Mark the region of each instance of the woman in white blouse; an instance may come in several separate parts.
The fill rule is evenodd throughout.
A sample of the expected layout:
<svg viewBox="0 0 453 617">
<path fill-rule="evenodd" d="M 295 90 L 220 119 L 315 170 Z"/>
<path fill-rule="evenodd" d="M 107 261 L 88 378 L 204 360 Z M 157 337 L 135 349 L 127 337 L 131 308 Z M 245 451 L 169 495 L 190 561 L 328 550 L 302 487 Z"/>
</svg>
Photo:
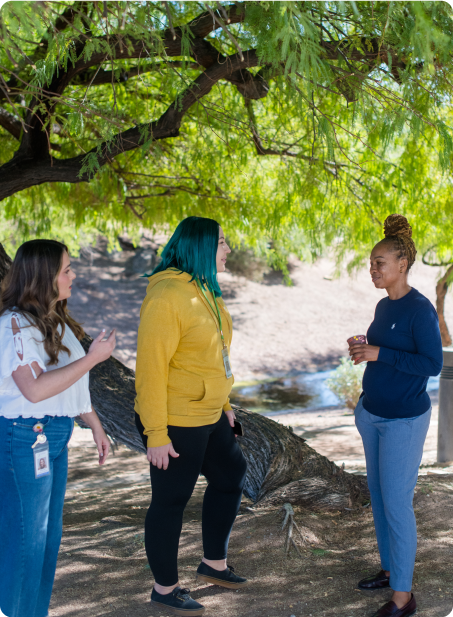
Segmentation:
<svg viewBox="0 0 453 617">
<path fill-rule="evenodd" d="M 67 445 L 73 430 L 74 417 L 83 414 L 84 422 L 90 426 L 99 452 L 99 464 L 105 463 L 109 450 L 109 441 L 91 404 L 89 390 L 89 370 L 110 356 L 115 346 L 115 331 L 104 341 L 105 330 L 95 339 L 86 355 L 79 341 L 83 335 L 83 328 L 71 318 L 66 307 L 75 275 L 71 268 L 67 247 L 59 242 L 48 240 L 34 240 L 21 245 L 2 285 L 0 308 L 0 526 L 2 533 L 0 556 L 0 613 L 10 617 L 47 617 L 62 532 L 62 514 L 67 475 L 68 457 Z"/>
</svg>

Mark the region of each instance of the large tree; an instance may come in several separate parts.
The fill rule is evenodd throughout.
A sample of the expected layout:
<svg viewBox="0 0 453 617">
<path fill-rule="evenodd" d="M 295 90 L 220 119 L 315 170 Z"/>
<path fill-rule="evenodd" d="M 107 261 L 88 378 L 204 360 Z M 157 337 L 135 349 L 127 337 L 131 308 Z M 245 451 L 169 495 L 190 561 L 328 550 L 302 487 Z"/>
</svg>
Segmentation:
<svg viewBox="0 0 453 617">
<path fill-rule="evenodd" d="M 304 256 L 317 255 L 325 245 L 334 245 L 340 258 L 346 256 L 351 266 L 360 263 L 380 234 L 385 215 L 397 211 L 410 216 L 416 243 L 426 263 L 449 263 L 452 258 L 451 154 L 452 10 L 446 2 L 255 2 L 230 4 L 187 2 L 127 2 L 8 2 L 2 6 L 0 24 L 0 235 L 8 247 L 27 236 L 57 235 L 77 246 L 76 228 L 113 232 L 125 226 L 175 224 L 184 215 L 195 213 L 219 217 L 235 241 L 244 237 L 281 263 L 289 250 Z M 437 293 L 444 342 L 451 340 L 442 313 L 450 272 L 438 282 Z"/>
<path fill-rule="evenodd" d="M 444 2 L 254 2 L 231 4 L 187 2 L 127 2 L 9 2 L 2 6 L 0 29 L 0 200 L 0 237 L 10 247 L 21 238 L 52 234 L 76 246 L 82 241 L 75 228 L 113 234 L 122 227 L 173 225 L 185 215 L 196 213 L 220 218 L 234 240 L 245 239 L 282 265 L 289 250 L 308 258 L 330 245 L 353 266 L 364 261 L 371 244 L 380 237 L 383 221 L 390 212 L 405 212 L 413 225 L 416 243 L 426 263 L 448 263 L 452 260 L 451 151 L 451 121 L 453 23 L 451 6 Z M 442 313 L 451 270 L 437 284 L 437 302 L 444 344 L 452 342 Z"/>
<path fill-rule="evenodd" d="M 187 2 L 54 2 L 8 2 L 1 8 L 0 89 L 0 195 L 3 223 L 19 222 L 18 235 L 47 233 L 59 220 L 60 230 L 78 225 L 110 226 L 172 224 L 188 213 L 221 214 L 237 235 L 274 240 L 269 251 L 282 249 L 315 252 L 325 243 L 354 249 L 377 238 L 386 213 L 397 210 L 414 215 L 417 238 L 425 243 L 426 227 L 420 214 L 430 207 L 442 214 L 443 203 L 432 201 L 443 182 L 439 169 L 449 170 L 451 146 L 448 107 L 451 96 L 453 31 L 452 10 L 446 2 L 254 2 L 231 4 Z M 445 229 L 439 215 L 435 221 Z"/>
</svg>

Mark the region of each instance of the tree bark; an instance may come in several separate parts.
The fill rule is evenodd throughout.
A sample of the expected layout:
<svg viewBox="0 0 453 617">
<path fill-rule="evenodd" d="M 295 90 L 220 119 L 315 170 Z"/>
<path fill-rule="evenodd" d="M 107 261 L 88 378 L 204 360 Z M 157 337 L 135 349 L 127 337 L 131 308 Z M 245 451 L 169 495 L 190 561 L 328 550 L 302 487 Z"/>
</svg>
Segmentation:
<svg viewBox="0 0 453 617">
<path fill-rule="evenodd" d="M 244 427 L 244 437 L 238 439 L 248 463 L 248 469 L 244 492 L 251 500 L 262 505 L 289 503 L 316 509 L 341 509 L 363 501 L 369 495 L 365 477 L 349 474 L 308 446 L 305 441 L 286 427 L 268 418 L 239 407 L 234 406 L 237 417 Z M 116 359 L 112 357 L 90 370 L 90 391 L 92 402 L 104 428 L 113 441 L 139 452 L 145 452 L 140 436 L 135 426 L 135 373 Z M 10 259 L 0 243 L 0 280 L 4 277 L 11 263 Z M 93 340 L 87 335 L 81 342 L 86 351 Z M 82 415 L 77 420 L 80 426 L 87 428 Z"/>
<path fill-rule="evenodd" d="M 452 345 L 452 341 L 445 318 L 444 310 L 445 308 L 445 299 L 450 283 L 451 278 L 453 274 L 453 264 L 447 270 L 443 277 L 439 280 L 436 286 L 436 305 L 439 321 L 439 325 L 442 343 L 443 347 L 448 347 Z"/>
</svg>

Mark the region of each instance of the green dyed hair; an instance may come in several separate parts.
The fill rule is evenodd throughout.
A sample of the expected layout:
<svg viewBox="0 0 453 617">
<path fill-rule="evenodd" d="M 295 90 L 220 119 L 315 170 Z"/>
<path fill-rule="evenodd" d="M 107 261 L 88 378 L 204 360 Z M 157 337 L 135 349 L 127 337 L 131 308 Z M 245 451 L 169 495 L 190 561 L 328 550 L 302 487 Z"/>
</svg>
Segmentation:
<svg viewBox="0 0 453 617">
<path fill-rule="evenodd" d="M 217 297 L 222 295 L 217 279 L 217 269 L 216 260 L 219 238 L 219 223 L 209 218 L 191 216 L 181 221 L 162 252 L 162 262 L 153 270 L 152 275 L 170 268 L 175 268 L 183 272 L 189 273 L 192 277 L 191 281 L 196 280 L 211 291 Z"/>
</svg>

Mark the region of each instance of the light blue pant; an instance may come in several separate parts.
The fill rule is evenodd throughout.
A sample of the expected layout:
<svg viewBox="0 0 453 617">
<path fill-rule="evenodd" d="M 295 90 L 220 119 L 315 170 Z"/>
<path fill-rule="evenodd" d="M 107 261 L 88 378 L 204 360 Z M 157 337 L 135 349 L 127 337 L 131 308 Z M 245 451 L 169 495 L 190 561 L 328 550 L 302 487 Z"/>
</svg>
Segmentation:
<svg viewBox="0 0 453 617">
<path fill-rule="evenodd" d="M 423 448 L 431 417 L 431 410 L 417 417 L 405 419 L 387 419 L 371 414 L 364 409 L 361 398 L 355 410 L 355 423 L 362 438 L 365 452 L 368 484 L 370 491 L 374 521 L 382 568 L 390 572 L 390 587 L 395 591 L 404 591 L 408 593 L 411 589 L 417 543 L 417 534 L 415 517 L 413 509 L 413 496 L 423 452 Z"/>
<path fill-rule="evenodd" d="M 0 608 L 7 617 L 47 617 L 62 532 L 62 515 L 67 476 L 68 460 L 67 444 L 72 433 L 74 423 L 72 418 L 47 416 L 40 421 L 45 425 L 44 432 L 48 438 L 49 450 L 50 475 L 35 479 L 32 444 L 37 440 L 32 428 L 38 420 L 31 418 L 26 419 L 21 417 L 13 420 L 0 416 L 0 528 L 1 532 L 0 547 Z"/>
</svg>

